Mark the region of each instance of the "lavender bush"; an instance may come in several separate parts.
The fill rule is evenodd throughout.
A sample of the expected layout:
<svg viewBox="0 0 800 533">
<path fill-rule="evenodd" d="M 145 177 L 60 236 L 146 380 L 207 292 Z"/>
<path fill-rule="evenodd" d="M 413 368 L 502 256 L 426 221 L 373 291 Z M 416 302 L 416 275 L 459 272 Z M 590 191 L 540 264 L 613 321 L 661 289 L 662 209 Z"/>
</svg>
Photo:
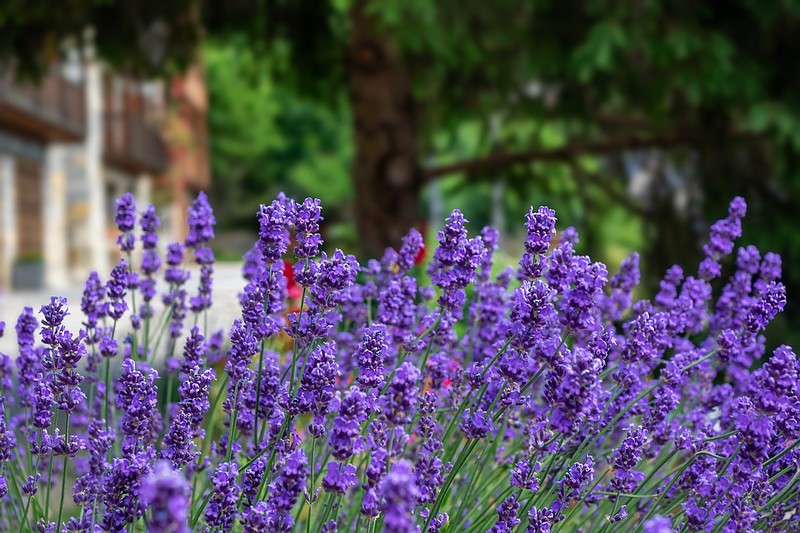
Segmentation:
<svg viewBox="0 0 800 533">
<path fill-rule="evenodd" d="M 151 205 L 140 213 L 129 194 L 116 203 L 122 259 L 105 281 L 92 273 L 80 304 L 55 297 L 37 313 L 27 307 L 16 322 L 18 354 L 0 357 L 0 528 L 4 531 L 286 532 L 291 531 L 521 531 L 732 532 L 799 530 L 800 364 L 789 346 L 765 355 L 763 330 L 786 303 L 779 256 L 747 246 L 736 251 L 731 279 L 720 282 L 723 261 L 733 254 L 747 206 L 739 197 L 731 203 L 728 217 L 714 224 L 697 275 L 687 275 L 677 265 L 668 270 L 653 301 L 632 299 L 640 277 L 636 253 L 610 278 L 605 266 L 575 253 L 576 231 L 556 232 L 555 212 L 545 207 L 527 213 L 525 251 L 517 267 L 492 275 L 498 232 L 489 227 L 470 239 L 461 212 L 450 214 L 428 268 L 430 287 L 411 274 L 424 241 L 413 229 L 399 248 L 363 265 L 341 251 L 321 252 L 319 200 L 294 201 L 282 196 L 259 210 L 260 237 L 244 261 L 245 290 L 240 294 L 241 312 L 226 331 L 207 331 L 207 313 L 213 308 L 214 216 L 202 193 L 190 208 L 186 242 L 169 244 L 160 257 L 157 233 L 159 221 Z M 81 309 L 83 329 L 68 332 L 63 319 Z M 196 293 L 186 282 L 193 273 L 200 276 Z"/>
</svg>

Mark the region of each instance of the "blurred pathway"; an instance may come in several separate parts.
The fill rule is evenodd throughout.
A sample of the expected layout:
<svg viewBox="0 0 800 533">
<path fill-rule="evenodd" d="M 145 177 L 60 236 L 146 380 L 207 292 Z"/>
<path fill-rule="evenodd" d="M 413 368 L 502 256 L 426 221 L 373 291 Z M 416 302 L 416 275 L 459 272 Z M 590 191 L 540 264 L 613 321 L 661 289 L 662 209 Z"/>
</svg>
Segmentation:
<svg viewBox="0 0 800 533">
<path fill-rule="evenodd" d="M 18 316 L 26 306 L 32 307 L 38 318 L 42 318 L 37 310 L 54 295 L 67 297 L 70 314 L 65 320 L 65 324 L 70 331 L 77 332 L 81 326 L 82 315 L 80 309 L 80 303 L 83 290 L 82 284 L 77 284 L 62 291 L 22 291 L 5 294 L 0 294 L 0 321 L 6 321 L 6 332 L 4 337 L 0 339 L 0 352 L 14 356 L 16 352 L 16 335 L 14 328 Z M 213 305 L 208 314 L 209 333 L 221 327 L 228 327 L 240 314 L 238 295 L 243 289 L 245 282 L 241 276 L 241 262 L 226 262 L 215 265 L 213 293 Z M 199 270 L 192 268 L 190 280 L 187 284 L 187 293 L 190 297 L 196 293 Z M 162 307 L 160 297 L 156 299 L 156 316 L 160 316 Z M 167 284 L 160 283 L 158 289 L 163 292 Z"/>
</svg>

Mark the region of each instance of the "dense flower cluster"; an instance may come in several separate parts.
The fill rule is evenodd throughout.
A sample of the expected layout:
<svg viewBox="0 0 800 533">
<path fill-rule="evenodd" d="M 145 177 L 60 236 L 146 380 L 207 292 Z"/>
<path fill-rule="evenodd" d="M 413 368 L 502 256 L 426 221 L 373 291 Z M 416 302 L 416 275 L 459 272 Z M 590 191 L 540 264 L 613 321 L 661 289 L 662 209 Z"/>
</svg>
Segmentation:
<svg viewBox="0 0 800 533">
<path fill-rule="evenodd" d="M 0 531 L 81 532 L 212 532 L 367 531 L 412 532 L 469 531 L 544 533 L 554 531 L 709 532 L 800 531 L 800 361 L 788 345 L 766 354 L 764 330 L 787 303 L 779 256 L 748 246 L 736 250 L 747 206 L 734 198 L 727 217 L 713 225 L 696 275 L 676 265 L 667 271 L 653 300 L 633 300 L 640 277 L 638 254 L 625 259 L 616 273 L 578 253 L 578 234 L 570 227 L 557 234 L 555 212 L 544 206 L 527 212 L 523 255 L 515 267 L 493 273 L 499 233 L 490 227 L 470 238 L 466 218 L 457 210 L 447 219 L 428 267 L 429 287 L 417 265 L 424 237 L 413 229 L 398 248 L 362 264 L 340 250 L 323 251 L 320 200 L 296 202 L 282 195 L 258 211 L 259 239 L 244 258 L 240 316 L 232 317 L 225 331 L 206 331 L 204 315 L 213 311 L 214 213 L 203 193 L 190 206 L 185 242 L 159 243 L 159 220 L 152 205 L 139 212 L 132 194 L 116 202 L 121 259 L 105 280 L 92 272 L 80 302 L 83 329 L 69 332 L 63 319 L 73 310 L 64 298 L 54 297 L 37 312 L 27 307 L 16 321 L 17 354 L 0 356 Z M 197 293 L 186 292 L 194 275 Z"/>
</svg>

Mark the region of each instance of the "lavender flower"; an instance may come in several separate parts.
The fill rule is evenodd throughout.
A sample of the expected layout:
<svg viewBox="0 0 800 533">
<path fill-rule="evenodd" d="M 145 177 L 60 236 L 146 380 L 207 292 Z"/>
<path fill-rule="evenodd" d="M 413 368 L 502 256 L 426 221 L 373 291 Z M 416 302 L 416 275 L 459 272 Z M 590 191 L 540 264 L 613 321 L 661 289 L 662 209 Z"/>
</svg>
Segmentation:
<svg viewBox="0 0 800 533">
<path fill-rule="evenodd" d="M 141 486 L 143 481 L 149 474 L 154 452 L 153 448 L 146 448 L 140 451 L 126 450 L 120 458 L 114 458 L 109 466 L 104 472 L 100 499 L 106 510 L 99 523 L 102 529 L 112 531 L 121 531 L 141 517 L 146 512 L 146 507 L 139 496 Z"/>
<path fill-rule="evenodd" d="M 153 438 L 153 432 L 160 424 L 160 418 L 157 408 L 157 390 L 155 384 L 159 373 L 142 363 L 138 364 L 130 359 L 125 359 L 122 364 L 122 372 L 118 381 L 119 388 L 116 397 L 116 405 L 123 413 L 120 423 L 120 431 L 129 438 L 132 443 L 142 439 L 146 442 L 150 442 Z"/>
<path fill-rule="evenodd" d="M 610 278 L 609 285 L 611 288 L 611 295 L 604 300 L 603 307 L 603 311 L 609 321 L 618 321 L 622 319 L 624 312 L 630 308 L 631 304 L 632 292 L 639 283 L 640 279 L 639 264 L 639 255 L 635 252 L 622 261 L 619 272 Z"/>
<path fill-rule="evenodd" d="M 464 289 L 474 278 L 484 247 L 481 237 L 468 240 L 466 226 L 467 221 L 459 210 L 453 210 L 443 230 L 438 233 L 439 243 L 428 270 L 432 283 L 442 291 L 438 301 L 442 311 L 437 337 L 442 340 L 452 339 L 452 326 L 461 316 L 466 297 Z"/>
<path fill-rule="evenodd" d="M 261 205 L 258 215 L 259 223 L 260 227 L 259 232 L 259 244 L 266 264 L 272 264 L 280 260 L 287 251 L 289 242 L 289 233 L 288 229 L 291 219 L 291 214 L 287 208 L 286 202 L 279 198 L 271 203 L 269 206 Z"/>
<path fill-rule="evenodd" d="M 498 519 L 494 526 L 488 530 L 488 533 L 509 533 L 513 532 L 515 527 L 521 522 L 517 517 L 517 512 L 519 508 L 519 503 L 513 494 L 506 498 L 497 508 Z"/>
<path fill-rule="evenodd" d="M 87 279 L 81 301 L 81 310 L 86 317 L 87 321 L 86 326 L 91 331 L 97 328 L 99 322 L 105 315 L 104 299 L 106 294 L 106 288 L 102 283 L 97 272 L 92 272 Z"/>
<path fill-rule="evenodd" d="M 214 228 L 216 221 L 207 197 L 202 190 L 189 208 L 187 222 L 189 228 L 185 242 L 187 246 L 194 248 L 207 243 L 214 238 Z"/>
<path fill-rule="evenodd" d="M 383 415 L 391 424 L 400 425 L 410 422 L 414 415 L 417 399 L 418 387 L 417 383 L 420 377 L 420 371 L 409 362 L 405 362 L 398 368 L 385 393 L 379 397 L 379 403 Z"/>
<path fill-rule="evenodd" d="M 339 374 L 338 364 L 335 355 L 336 345 L 332 341 L 316 347 L 309 356 L 297 396 L 299 412 L 312 412 L 319 417 L 327 414 L 330 403 L 334 395 L 334 383 Z"/>
<path fill-rule="evenodd" d="M 356 486 L 358 482 L 356 474 L 356 468 L 352 465 L 335 462 L 328 463 L 328 474 L 323 478 L 322 485 L 326 491 L 342 494 L 346 493 L 349 489 Z"/>
<path fill-rule="evenodd" d="M 305 259 L 317 256 L 322 242 L 319 232 L 319 222 L 323 220 L 319 199 L 306 198 L 304 202 L 296 206 L 293 212 L 293 219 L 296 235 L 297 245 L 294 249 L 295 255 L 300 259 Z"/>
<path fill-rule="evenodd" d="M 291 511 L 304 487 L 308 465 L 306 456 L 302 450 L 296 450 L 288 456 L 281 470 L 270 485 L 267 501 L 267 514 L 270 531 L 279 532 L 287 532 L 292 531 L 294 521 Z"/>
<path fill-rule="evenodd" d="M 33 420 L 33 426 L 39 429 L 43 429 L 48 428 L 51 424 L 53 409 L 55 402 L 55 398 L 52 389 L 44 380 L 41 373 L 36 377 L 35 398 Z"/>
<path fill-rule="evenodd" d="M 73 495 L 74 502 L 83 507 L 85 514 L 91 514 L 90 519 L 94 520 L 94 504 L 101 493 L 103 478 L 107 465 L 107 456 L 114 442 L 114 435 L 113 430 L 105 428 L 105 420 L 94 420 L 89 424 L 87 432 L 88 436 L 87 448 L 89 452 L 88 470 L 76 480 Z"/>
<path fill-rule="evenodd" d="M 57 407 L 69 414 L 76 410 L 86 398 L 79 386 L 83 379 L 77 368 L 80 361 L 86 354 L 86 348 L 84 342 L 84 331 L 80 332 L 78 336 L 74 337 L 68 332 L 64 330 L 58 335 L 58 344 L 53 353 L 53 389 Z"/>
<path fill-rule="evenodd" d="M 199 457 L 200 452 L 196 450 L 195 439 L 203 437 L 206 432 L 199 426 L 210 407 L 209 394 L 214 378 L 214 371 L 209 369 L 203 370 L 198 365 L 192 367 L 185 371 L 179 390 L 181 398 L 178 412 L 172 421 L 163 440 L 161 453 L 162 457 L 171 460 L 176 468 L 192 464 Z"/>
<path fill-rule="evenodd" d="M 7 481 L 3 474 L 5 467 L 5 463 L 11 460 L 13 451 L 16 446 L 15 436 L 9 429 L 6 421 L 5 398 L 0 396 L 0 498 L 4 498 L 8 492 L 8 488 Z"/>
<path fill-rule="evenodd" d="M 113 269 L 109 280 L 106 286 L 106 292 L 108 299 L 107 315 L 113 320 L 118 321 L 124 314 L 128 308 L 125 298 L 129 284 L 129 273 L 128 264 L 125 259 L 121 259 L 119 263 Z"/>
<path fill-rule="evenodd" d="M 42 331 L 31 308 L 17 319 L 18 355 L 0 357 L 0 498 L 0 529 L 17 530 L 21 523 L 36 524 L 39 531 L 123 531 L 141 524 L 153 531 L 205 531 L 285 532 L 315 528 L 327 532 L 354 528 L 436 532 L 450 529 L 545 532 L 555 529 L 626 529 L 663 533 L 679 528 L 710 531 L 797 530 L 800 360 L 785 344 L 768 354 L 764 330 L 787 303 L 779 256 L 746 246 L 739 249 L 729 281 L 711 286 L 740 232 L 745 203 L 735 199 L 726 219 L 714 225 L 699 276 L 685 276 L 680 267 L 669 268 L 653 300 L 632 301 L 639 278 L 638 256 L 632 254 L 609 280 L 605 266 L 575 252 L 577 232 L 569 227 L 552 248 L 556 216 L 547 207 L 527 213 L 525 253 L 519 264 L 519 284 L 512 284 L 513 268 L 492 275 L 499 234 L 490 228 L 469 239 L 464 216 L 454 210 L 443 230 L 430 269 L 432 287 L 409 274 L 424 244 L 418 231 L 410 231 L 399 250 L 390 249 L 363 269 L 342 251 L 320 255 L 321 204 L 312 198 L 298 204 L 282 195 L 259 211 L 259 243 L 246 257 L 240 319 L 207 336 L 200 326 L 189 329 L 181 356 L 173 357 L 187 312 L 212 310 L 213 213 L 204 194 L 190 208 L 188 247 L 200 268 L 200 292 L 186 295 L 185 244 L 167 246 L 165 310 L 158 320 L 150 304 L 156 291 L 158 217 L 151 205 L 139 218 L 143 255 L 140 273 L 121 261 L 105 285 L 96 272 L 88 278 L 81 301 L 83 331 L 66 330 L 67 302 L 54 296 L 41 310 Z M 305 295 L 300 309 L 286 317 L 287 281 L 282 257 L 288 252 L 290 229 L 296 234 L 294 276 Z M 118 208 L 123 247 L 132 236 L 137 212 L 130 196 Z M 139 288 L 133 334 L 119 337 L 118 321 L 127 311 L 126 297 Z M 65 521 L 52 522 L 63 494 L 80 508 Z M 165 361 L 168 378 L 163 380 L 145 361 Z M 108 382 L 97 375 L 100 357 L 107 358 Z M 120 351 L 124 357 L 118 375 L 108 363 Z M 226 386 L 213 386 L 224 364 Z"/>
<path fill-rule="evenodd" d="M 554 295 L 553 291 L 544 283 L 538 280 L 533 282 L 523 281 L 522 285 L 514 291 L 513 304 L 511 314 L 511 327 L 509 332 L 513 339 L 513 346 L 522 351 L 528 351 L 533 348 L 540 336 L 540 332 L 549 328 L 556 316 L 554 307 L 551 302 Z"/>
<path fill-rule="evenodd" d="M 145 277 L 140 282 L 140 289 L 143 299 L 139 313 L 143 319 L 150 319 L 153 315 L 153 308 L 151 303 L 156 293 L 156 283 L 153 276 L 161 268 L 161 259 L 156 249 L 158 242 L 158 236 L 157 232 L 160 225 L 160 221 L 153 205 L 149 205 L 141 215 L 139 222 L 142 230 L 141 239 L 144 251 L 141 266 L 141 270 Z"/>
<path fill-rule="evenodd" d="M 535 213 L 532 207 L 526 217 L 526 224 L 527 238 L 525 242 L 525 252 L 521 258 L 518 276 L 520 280 L 537 278 L 541 276 L 543 268 L 542 257 L 548 250 L 552 236 L 555 232 L 556 217 L 554 211 L 543 205 Z"/>
<path fill-rule="evenodd" d="M 171 322 L 170 325 L 170 337 L 177 338 L 181 333 L 186 312 L 186 292 L 182 287 L 189 278 L 189 272 L 179 267 L 184 261 L 185 248 L 183 244 L 179 243 L 170 243 L 167 248 L 166 263 L 168 265 L 164 272 L 164 280 L 169 284 L 170 288 L 168 292 L 162 298 L 163 302 L 169 309 Z"/>
<path fill-rule="evenodd" d="M 198 294 L 190 299 L 190 308 L 194 313 L 198 313 L 211 307 L 212 301 L 213 267 L 215 260 L 212 249 L 206 247 L 197 249 L 195 254 L 196 260 L 201 266 L 200 276 L 198 290 Z"/>
<path fill-rule="evenodd" d="M 390 331 L 395 342 L 401 342 L 411 333 L 411 329 L 415 322 L 417 309 L 415 300 L 417 295 L 417 285 L 415 279 L 404 275 L 398 280 L 391 280 L 388 285 L 378 296 L 378 302 L 377 321 L 387 326 Z"/>
<path fill-rule="evenodd" d="M 238 468 L 236 463 L 220 463 L 216 469 L 212 478 L 213 489 L 211 498 L 205 511 L 205 518 L 210 530 L 219 529 L 226 531 L 230 530 L 234 522 L 237 513 L 236 508 L 239 491 L 236 481 L 238 474 Z"/>
<path fill-rule="evenodd" d="M 184 477 L 178 472 L 174 470 L 168 462 L 160 461 L 154 465 L 153 470 L 144 480 L 139 490 L 139 496 L 144 505 L 148 506 L 152 516 L 147 522 L 148 531 L 155 533 L 185 533 L 190 531 L 188 527 L 190 486 Z"/>
<path fill-rule="evenodd" d="M 552 524 L 554 523 L 554 512 L 548 508 L 539 509 L 534 505 L 529 512 L 528 519 L 528 526 L 525 531 L 525 533 L 550 533 Z"/>
<path fill-rule="evenodd" d="M 384 528 L 386 532 L 406 533 L 413 530 L 414 521 L 412 516 L 417 490 L 413 480 L 411 462 L 402 459 L 395 464 L 381 482 L 378 489 L 382 502 L 380 506 L 381 510 L 384 514 Z"/>
<path fill-rule="evenodd" d="M 671 526 L 671 521 L 665 517 L 657 515 L 651 519 L 644 522 L 644 533 L 675 533 Z"/>
<path fill-rule="evenodd" d="M 414 466 L 414 480 L 418 490 L 417 503 L 422 504 L 434 502 L 439 491 L 445 482 L 445 475 L 451 471 L 452 467 L 450 463 L 444 464 L 442 460 L 438 455 L 443 452 L 443 444 L 437 435 L 438 425 L 433 416 L 436 409 L 436 396 L 429 390 L 423 396 L 420 408 L 423 414 L 419 421 L 419 436 L 422 440 L 422 446 Z"/>
<path fill-rule="evenodd" d="M 268 516 L 268 508 L 267 503 L 263 501 L 259 501 L 245 511 L 242 517 L 243 533 L 265 533 L 270 531 L 270 524 Z"/>
<path fill-rule="evenodd" d="M 344 302 L 345 290 L 353 284 L 359 267 L 353 256 L 347 256 L 338 248 L 330 258 L 323 252 L 321 260 L 317 268 L 315 281 L 310 288 L 310 293 L 316 305 L 325 309 L 332 309 Z"/>
<path fill-rule="evenodd" d="M 359 372 L 357 378 L 358 382 L 367 387 L 374 388 L 378 388 L 382 386 L 385 381 L 385 373 L 384 366 L 386 362 L 388 346 L 385 339 L 386 331 L 385 325 L 377 324 L 373 324 L 367 328 L 364 333 L 355 355 L 358 364 Z"/>
<path fill-rule="evenodd" d="M 134 196 L 130 193 L 126 193 L 120 199 L 116 201 L 115 221 L 121 234 L 118 238 L 117 243 L 120 248 L 123 252 L 131 252 L 135 244 L 135 238 L 132 232 L 134 228 L 136 220 L 136 206 Z"/>
<path fill-rule="evenodd" d="M 462 421 L 459 426 L 467 439 L 482 439 L 495 430 L 492 420 L 490 415 L 481 409 L 477 409 L 474 414 L 468 408 L 464 413 Z"/>
<path fill-rule="evenodd" d="M 649 436 L 647 431 L 641 426 L 634 428 L 634 425 L 630 425 L 627 432 L 627 436 L 618 448 L 613 453 L 614 477 L 611 482 L 611 486 L 613 490 L 623 493 L 630 493 L 636 490 L 638 483 L 642 481 L 645 476 L 635 468 L 641 459 L 643 455 L 645 445 Z"/>
<path fill-rule="evenodd" d="M 361 453 L 363 445 L 360 438 L 361 430 L 361 424 L 366 421 L 370 410 L 369 398 L 355 386 L 347 390 L 340 403 L 338 416 L 334 419 L 329 442 L 332 456 L 340 460 L 347 460 L 354 454 Z"/>
<path fill-rule="evenodd" d="M 702 279 L 709 280 L 719 277 L 721 270 L 719 260 L 733 251 L 733 241 L 741 235 L 741 221 L 746 213 L 747 205 L 742 197 L 735 197 L 729 207 L 729 216 L 725 219 L 719 220 L 712 225 L 708 243 L 703 248 L 706 257 L 700 265 L 699 275 Z"/>
<path fill-rule="evenodd" d="M 402 243 L 398 252 L 396 264 L 399 273 L 404 273 L 410 270 L 414 265 L 420 253 L 424 248 L 424 240 L 422 234 L 414 228 L 411 228 L 407 235 L 402 238 Z"/>
</svg>

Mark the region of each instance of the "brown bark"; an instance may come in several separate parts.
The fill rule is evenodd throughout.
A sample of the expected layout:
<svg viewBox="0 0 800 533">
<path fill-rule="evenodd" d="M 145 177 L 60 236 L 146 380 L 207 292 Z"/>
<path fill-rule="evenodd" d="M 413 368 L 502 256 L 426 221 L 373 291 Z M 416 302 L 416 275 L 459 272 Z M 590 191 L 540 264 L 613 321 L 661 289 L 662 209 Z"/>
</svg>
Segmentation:
<svg viewBox="0 0 800 533">
<path fill-rule="evenodd" d="M 538 161 L 568 161 L 582 155 L 594 155 L 609 154 L 648 148 L 661 148 L 666 149 L 681 146 L 695 146 L 701 141 L 701 133 L 677 132 L 647 137 L 639 136 L 591 141 L 576 141 L 559 148 L 549 149 L 535 149 L 527 151 L 511 153 L 501 152 L 424 170 L 425 181 L 430 181 L 448 175 L 460 172 L 476 172 L 490 170 L 510 165 Z M 728 139 L 757 138 L 754 134 L 742 132 L 729 132 Z"/>
<path fill-rule="evenodd" d="M 367 0 L 357 1 L 350 11 L 351 39 L 348 50 L 347 71 L 354 125 L 355 155 L 353 174 L 355 194 L 356 223 L 359 235 L 359 246 L 364 257 L 379 257 L 387 246 L 396 246 L 404 234 L 414 225 L 423 181 L 423 174 L 418 161 L 417 126 L 410 80 L 397 53 L 392 48 L 385 33 L 381 32 L 369 12 Z"/>
</svg>

